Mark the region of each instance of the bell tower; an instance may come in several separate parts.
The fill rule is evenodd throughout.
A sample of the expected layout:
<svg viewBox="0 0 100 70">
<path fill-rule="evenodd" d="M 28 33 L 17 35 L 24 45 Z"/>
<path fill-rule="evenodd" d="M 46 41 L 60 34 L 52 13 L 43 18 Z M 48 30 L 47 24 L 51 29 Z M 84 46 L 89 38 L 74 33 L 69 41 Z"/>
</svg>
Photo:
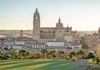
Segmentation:
<svg viewBox="0 0 100 70">
<path fill-rule="evenodd" d="M 39 40 L 40 38 L 40 15 L 37 8 L 36 9 L 36 10 L 33 16 L 33 39 L 35 40 Z"/>
<path fill-rule="evenodd" d="M 63 22 L 62 24 L 60 17 L 58 20 L 58 24 L 57 22 L 56 25 L 55 36 L 56 40 L 63 40 L 64 32 Z"/>
</svg>

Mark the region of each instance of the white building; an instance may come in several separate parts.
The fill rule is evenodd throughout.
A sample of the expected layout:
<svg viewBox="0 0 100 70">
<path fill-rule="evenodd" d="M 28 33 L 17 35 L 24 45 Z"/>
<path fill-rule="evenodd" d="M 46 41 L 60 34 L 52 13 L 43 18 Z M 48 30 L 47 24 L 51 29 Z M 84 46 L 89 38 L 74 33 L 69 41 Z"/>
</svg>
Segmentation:
<svg viewBox="0 0 100 70">
<path fill-rule="evenodd" d="M 25 41 L 15 41 L 15 45 L 25 45 Z"/>
<path fill-rule="evenodd" d="M 64 41 L 50 41 L 46 42 L 46 48 L 49 50 L 57 50 L 55 51 L 63 50 L 63 51 L 67 49 L 67 47 L 65 45 Z"/>
<path fill-rule="evenodd" d="M 14 45 L 13 44 L 12 49 L 19 50 L 23 49 L 24 46 L 18 45 Z"/>
<path fill-rule="evenodd" d="M 25 44 L 25 48 L 30 49 L 44 49 L 45 47 L 45 43 L 39 42 L 36 43 L 28 42 L 26 43 Z"/>
<path fill-rule="evenodd" d="M 80 44 L 74 44 L 73 46 L 72 44 L 72 49 L 75 50 L 81 50 L 82 49 L 82 45 Z"/>
<path fill-rule="evenodd" d="M 25 43 L 25 45 L 24 49 L 25 49 L 35 52 L 39 52 L 37 53 L 41 52 L 41 50 L 46 48 L 46 47 L 45 43 L 41 42 L 29 42 Z"/>
<path fill-rule="evenodd" d="M 62 41 L 49 41 L 45 43 L 47 44 L 46 45 L 49 47 L 64 47 L 64 42 Z"/>
<path fill-rule="evenodd" d="M 1 48 L 4 49 L 11 49 L 12 47 L 15 43 L 13 40 L 3 40 L 2 43 Z"/>
</svg>

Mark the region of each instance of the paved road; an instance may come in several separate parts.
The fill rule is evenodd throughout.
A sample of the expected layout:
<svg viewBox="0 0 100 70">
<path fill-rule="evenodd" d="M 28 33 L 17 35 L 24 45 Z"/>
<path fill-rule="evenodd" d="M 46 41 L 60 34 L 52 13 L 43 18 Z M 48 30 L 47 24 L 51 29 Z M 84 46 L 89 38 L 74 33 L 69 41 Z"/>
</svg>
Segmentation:
<svg viewBox="0 0 100 70">
<path fill-rule="evenodd" d="M 71 64 L 76 66 L 80 68 L 82 70 L 86 70 L 89 64 L 88 65 L 88 60 L 86 59 L 81 59 L 75 62 L 71 62 Z"/>
</svg>

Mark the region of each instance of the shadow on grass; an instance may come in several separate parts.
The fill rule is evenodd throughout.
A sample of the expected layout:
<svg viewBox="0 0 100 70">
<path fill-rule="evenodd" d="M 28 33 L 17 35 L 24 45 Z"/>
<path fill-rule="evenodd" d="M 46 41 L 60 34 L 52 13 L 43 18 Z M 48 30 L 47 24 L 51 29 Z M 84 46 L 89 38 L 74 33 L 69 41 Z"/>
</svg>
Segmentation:
<svg viewBox="0 0 100 70">
<path fill-rule="evenodd" d="M 25 62 L 31 62 L 29 60 L 21 61 L 23 60 L 17 61 L 12 62 L 13 60 L 9 62 L 7 62 L 1 63 L 0 66 L 6 65 L 17 64 Z"/>
<path fill-rule="evenodd" d="M 56 60 L 55 62 L 52 62 L 46 66 L 44 66 L 40 68 L 34 69 L 37 70 L 81 70 L 77 68 L 72 66 L 73 65 L 69 65 L 71 64 L 65 61 L 66 60 L 62 60 L 60 61 Z M 32 70 L 34 70 L 33 68 Z"/>
<path fill-rule="evenodd" d="M 35 70 L 81 70 L 78 68 L 73 66 L 68 62 L 67 62 L 64 60 L 56 60 L 52 62 L 49 62 L 51 63 L 47 65 L 36 69 Z M 31 69 L 33 70 L 35 69 Z"/>
<path fill-rule="evenodd" d="M 42 60 L 36 61 L 38 60 L 34 61 L 36 60 L 30 60 L 29 63 L 24 63 L 24 60 L 22 65 L 21 63 L 20 65 L 20 63 L 16 65 L 4 68 L 0 69 L 1 70 L 17 70 L 15 69 L 19 70 L 19 68 L 26 68 L 25 70 L 80 70 L 78 69 L 77 68 L 72 66 L 69 62 L 67 62 L 64 60 L 50 60 L 44 61 L 46 60 Z M 44 64 L 46 64 L 47 62 L 48 65 L 37 68 L 34 69 L 34 68 L 35 65 Z M 27 69 L 29 67 L 27 66 L 32 66 L 33 68 L 33 69 Z"/>
<path fill-rule="evenodd" d="M 32 66 L 40 64 L 49 63 L 51 60 L 47 61 L 39 61 L 33 62 L 35 61 L 29 61 L 29 63 L 24 63 L 23 61 L 23 64 L 20 64 L 8 67 L 4 68 L 1 69 L 4 70 L 10 69 L 8 70 L 15 68 L 25 67 L 28 66 Z"/>
<path fill-rule="evenodd" d="M 11 63 L 14 62 L 12 63 L 17 62 L 29 61 L 28 59 L 13 59 L 11 60 L 0 60 L 0 64 L 9 63 Z M 31 58 L 30 60 L 32 60 Z"/>
</svg>

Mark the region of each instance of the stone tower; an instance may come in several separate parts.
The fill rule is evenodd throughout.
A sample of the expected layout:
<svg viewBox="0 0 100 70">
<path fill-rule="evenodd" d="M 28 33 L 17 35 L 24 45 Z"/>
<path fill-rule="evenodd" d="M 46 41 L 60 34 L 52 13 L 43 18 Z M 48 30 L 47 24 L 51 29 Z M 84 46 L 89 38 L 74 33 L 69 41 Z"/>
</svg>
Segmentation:
<svg viewBox="0 0 100 70">
<path fill-rule="evenodd" d="M 36 10 L 33 16 L 33 39 L 35 40 L 39 40 L 40 38 L 40 15 L 37 8 L 36 9 Z"/>
<path fill-rule="evenodd" d="M 61 23 L 61 19 L 59 17 L 58 23 L 56 25 L 55 38 L 58 40 L 63 40 L 64 32 L 64 30 L 63 23 Z"/>
<path fill-rule="evenodd" d="M 69 27 L 67 24 L 67 26 L 64 33 L 64 40 L 67 42 L 71 42 L 69 43 L 73 42 L 72 31 L 72 27 Z"/>
<path fill-rule="evenodd" d="M 23 30 L 20 30 L 20 37 L 23 37 Z"/>
</svg>

